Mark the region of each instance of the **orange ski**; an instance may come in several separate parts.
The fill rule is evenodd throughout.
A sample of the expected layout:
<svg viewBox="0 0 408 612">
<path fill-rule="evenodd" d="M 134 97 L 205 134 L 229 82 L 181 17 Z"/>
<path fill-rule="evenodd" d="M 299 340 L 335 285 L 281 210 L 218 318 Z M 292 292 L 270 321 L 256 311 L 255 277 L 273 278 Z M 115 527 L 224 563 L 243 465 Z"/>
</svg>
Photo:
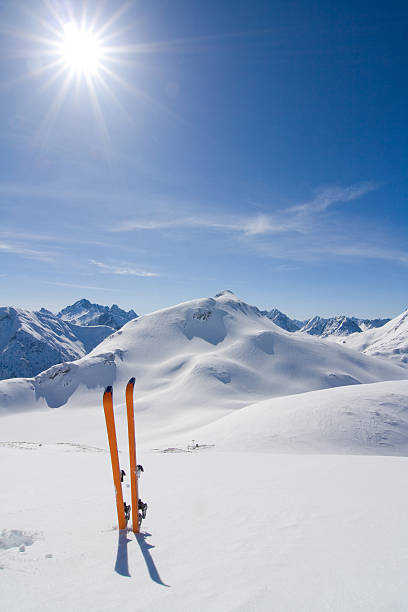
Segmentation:
<svg viewBox="0 0 408 612">
<path fill-rule="evenodd" d="M 126 389 L 126 398 L 127 414 L 128 430 L 129 448 L 130 470 L 131 492 L 132 522 L 132 529 L 134 533 L 139 533 L 138 494 L 138 483 L 137 472 L 136 453 L 135 430 L 133 395 L 135 380 L 135 378 L 131 378 L 128 383 Z"/>
<path fill-rule="evenodd" d="M 111 458 L 113 478 L 114 482 L 116 501 L 118 520 L 119 529 L 126 529 L 126 519 L 125 515 L 121 481 L 120 469 L 116 433 L 113 406 L 113 393 L 112 386 L 108 386 L 105 391 L 103 397 L 103 404 L 105 416 L 108 438 Z"/>
</svg>

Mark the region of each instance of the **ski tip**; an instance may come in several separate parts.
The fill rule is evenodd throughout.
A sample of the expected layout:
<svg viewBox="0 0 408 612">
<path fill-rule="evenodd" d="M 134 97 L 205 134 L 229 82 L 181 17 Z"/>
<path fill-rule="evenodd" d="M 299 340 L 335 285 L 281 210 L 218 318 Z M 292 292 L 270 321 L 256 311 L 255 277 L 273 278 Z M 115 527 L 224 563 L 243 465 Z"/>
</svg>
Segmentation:
<svg viewBox="0 0 408 612">
<path fill-rule="evenodd" d="M 128 385 L 134 385 L 135 383 L 135 377 L 133 377 L 129 380 Z"/>
<path fill-rule="evenodd" d="M 113 391 L 112 386 L 110 385 L 108 386 L 107 386 L 104 393 L 106 394 L 111 393 L 112 395 Z"/>
</svg>

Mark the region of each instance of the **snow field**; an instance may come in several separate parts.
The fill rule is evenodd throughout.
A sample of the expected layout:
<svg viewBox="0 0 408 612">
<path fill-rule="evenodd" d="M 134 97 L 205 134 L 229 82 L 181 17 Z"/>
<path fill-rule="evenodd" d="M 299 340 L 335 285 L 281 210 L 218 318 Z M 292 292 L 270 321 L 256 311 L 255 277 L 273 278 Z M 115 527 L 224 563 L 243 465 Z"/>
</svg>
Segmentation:
<svg viewBox="0 0 408 612">
<path fill-rule="evenodd" d="M 0 582 L 4 609 L 25 610 L 158 610 L 232 610 L 281 611 L 406 610 L 408 596 L 406 577 L 408 566 L 406 519 L 408 498 L 405 486 L 407 459 L 394 457 L 306 456 L 224 452 L 211 449 L 189 453 L 158 453 L 143 449 L 139 456 L 146 469 L 141 481 L 141 495 L 150 505 L 139 539 L 131 532 L 121 535 L 112 527 L 116 522 L 109 454 L 95 450 L 48 444 L 31 448 L 0 447 L 2 488 L 0 505 L 3 530 L 22 530 L 34 540 L 22 553 L 17 546 L 0 551 Z"/>
<path fill-rule="evenodd" d="M 195 430 L 195 438 L 207 439 L 224 449 L 278 452 L 393 455 L 408 456 L 408 381 L 391 381 L 362 385 L 354 385 L 265 400 L 229 414 L 213 423 Z"/>
<path fill-rule="evenodd" d="M 408 371 L 332 343 L 286 332 L 229 293 L 216 298 L 193 301 L 133 320 L 81 360 L 52 367 L 35 378 L 0 381 L 1 426 L 0 431 L 0 587 L 3 609 L 19 611 L 123 610 L 181 612 L 185 610 L 279 612 L 404 611 L 408 609 L 407 552 Z M 135 399 L 138 461 L 145 466 L 139 495 L 150 505 L 140 536 L 118 530 L 110 461 L 102 404 L 103 387 L 113 383 L 115 415 L 121 466 L 128 472 L 125 386 L 130 377 L 136 376 Z M 192 438 L 202 446 L 187 453 Z M 130 500 L 129 480 L 124 482 L 125 499 Z"/>
</svg>

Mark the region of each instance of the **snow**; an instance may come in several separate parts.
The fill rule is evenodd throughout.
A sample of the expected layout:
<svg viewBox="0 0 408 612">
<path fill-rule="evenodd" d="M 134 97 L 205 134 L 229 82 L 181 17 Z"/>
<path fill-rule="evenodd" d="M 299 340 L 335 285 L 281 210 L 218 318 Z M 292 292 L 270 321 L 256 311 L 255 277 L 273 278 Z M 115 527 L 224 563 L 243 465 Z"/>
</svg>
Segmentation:
<svg viewBox="0 0 408 612">
<path fill-rule="evenodd" d="M 195 415 L 201 413 L 203 424 L 212 420 L 214 412 L 221 417 L 227 412 L 264 399 L 337 386 L 408 378 L 407 370 L 386 362 L 304 334 L 292 334 L 279 328 L 256 308 L 245 303 L 228 291 L 215 298 L 204 298 L 187 302 L 134 319 L 105 340 L 86 356 L 76 361 L 55 366 L 31 379 L 0 382 L 0 413 L 21 409 L 21 393 L 25 393 L 24 410 L 30 410 L 47 405 L 53 409 L 69 403 L 75 406 L 80 391 L 82 405 L 93 404 L 96 388 L 101 392 L 108 384 L 124 384 L 134 375 L 138 381 L 137 408 L 166 419 L 170 412 L 181 429 L 188 427 L 193 409 Z"/>
<path fill-rule="evenodd" d="M 53 413 L 36 413 L 46 434 L 34 440 L 21 414 L 3 418 L 31 442 L 0 444 L 0 472 L 3 485 L 0 491 L 1 524 L 0 581 L 4 610 L 136 610 L 144 611 L 225 610 L 284 611 L 405 610 L 408 602 L 406 572 L 408 568 L 406 516 L 408 509 L 408 496 L 405 485 L 408 464 L 405 457 L 314 455 L 279 455 L 258 450 L 231 451 L 217 446 L 194 452 L 169 453 L 153 451 L 152 445 L 140 444 L 138 457 L 146 469 L 141 481 L 141 497 L 150 504 L 141 535 L 117 531 L 113 490 L 102 409 L 96 406 L 92 414 L 79 410 L 70 416 L 74 421 L 59 444 L 45 441 L 52 435 Z M 121 444 L 121 465 L 128 466 L 125 445 Z M 126 421 L 119 415 L 117 429 L 124 433 Z M 125 495 L 129 501 L 129 489 L 124 486 Z"/>
<path fill-rule="evenodd" d="M 316 335 L 324 338 L 332 336 L 346 336 L 355 333 L 359 333 L 362 331 L 358 324 L 358 320 L 344 316 L 339 316 L 326 319 L 316 316 L 308 321 L 300 330 L 301 332 L 305 332 L 312 335 Z"/>
<path fill-rule="evenodd" d="M 65 322 L 59 319 L 49 311 L 42 309 L 36 313 L 17 308 L 3 307 L 0 310 L 0 379 L 28 376 L 34 376 L 54 364 L 69 360 L 73 360 L 83 356 L 113 332 L 113 328 L 107 326 L 83 327 Z"/>
<path fill-rule="evenodd" d="M 226 292 L 215 299 L 195 300 L 133 320 L 86 357 L 72 363 L 54 367 L 33 379 L 2 380 L 0 444 L 0 583 L 2 607 L 20 612 L 32 610 L 170 611 L 182 612 L 187 610 L 277 612 L 405 611 L 408 607 L 407 451 L 408 403 L 407 370 L 326 341 L 286 333 L 252 307 Z M 103 386 L 113 383 L 116 424 L 121 465 L 128 473 L 127 432 L 124 400 L 125 382 L 136 375 L 135 398 L 138 461 L 145 466 L 139 491 L 149 507 L 140 535 L 117 531 L 112 477 L 102 405 Z M 130 500 L 130 490 L 125 480 L 124 497 Z M 200 446 L 191 450 L 192 439 Z"/>
<path fill-rule="evenodd" d="M 272 451 L 276 452 L 395 455 L 408 456 L 408 381 L 389 381 L 368 385 L 348 386 L 265 400 L 232 413 L 203 428 L 196 430 L 195 438 L 205 439 L 230 450 Z"/>
<path fill-rule="evenodd" d="M 389 359 L 403 366 L 408 365 L 408 309 L 390 321 L 380 328 L 375 328 L 367 330 L 360 334 L 354 334 L 342 341 L 347 346 L 356 350 L 363 351 L 365 354 L 385 359 Z"/>
<path fill-rule="evenodd" d="M 305 321 L 300 321 L 295 319 L 291 319 L 279 310 L 275 308 L 270 311 L 262 311 L 262 314 L 269 318 L 280 327 L 288 331 L 293 332 L 300 331 L 323 338 L 327 338 L 341 336 L 348 336 L 351 334 L 360 332 L 375 327 L 381 327 L 391 319 L 361 319 L 354 317 L 349 317 L 342 315 L 329 318 L 323 318 L 319 316 L 315 316 Z"/>
<path fill-rule="evenodd" d="M 107 325 L 117 330 L 121 328 L 127 322 L 138 316 L 133 310 L 127 312 L 120 308 L 115 303 L 110 307 L 92 303 L 86 299 L 81 299 L 73 304 L 62 309 L 56 316 L 62 320 L 68 322 L 83 326 L 92 326 Z"/>
<path fill-rule="evenodd" d="M 287 331 L 294 332 L 299 330 L 303 326 L 303 322 L 298 321 L 290 319 L 287 315 L 275 308 L 270 311 L 261 311 L 262 314 L 266 316 L 271 320 L 277 325 L 283 329 Z"/>
</svg>

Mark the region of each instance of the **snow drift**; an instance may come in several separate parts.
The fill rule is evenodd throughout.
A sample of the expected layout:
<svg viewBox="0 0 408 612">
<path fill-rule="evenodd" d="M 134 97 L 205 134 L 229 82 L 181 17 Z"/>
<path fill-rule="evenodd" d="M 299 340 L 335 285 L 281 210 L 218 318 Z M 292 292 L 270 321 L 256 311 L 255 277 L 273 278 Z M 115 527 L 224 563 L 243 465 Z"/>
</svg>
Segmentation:
<svg viewBox="0 0 408 612">
<path fill-rule="evenodd" d="M 226 416 L 209 425 L 194 431 L 194 438 L 216 444 L 219 450 L 297 453 L 358 454 L 408 456 L 408 381 L 389 381 L 367 385 L 349 386 L 336 389 L 327 389 L 296 395 L 270 399 L 245 407 Z"/>
</svg>

